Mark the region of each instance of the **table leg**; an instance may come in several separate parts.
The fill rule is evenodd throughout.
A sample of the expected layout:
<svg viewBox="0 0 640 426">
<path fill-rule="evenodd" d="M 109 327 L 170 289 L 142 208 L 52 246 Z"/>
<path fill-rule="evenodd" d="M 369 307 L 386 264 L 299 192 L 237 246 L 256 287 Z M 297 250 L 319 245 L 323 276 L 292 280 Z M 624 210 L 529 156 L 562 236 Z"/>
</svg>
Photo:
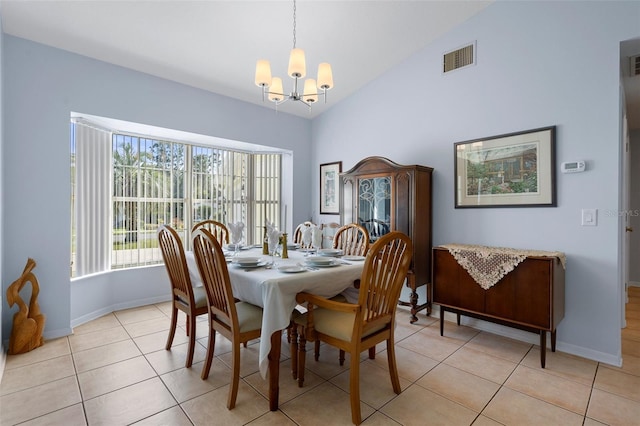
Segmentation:
<svg viewBox="0 0 640 426">
<path fill-rule="evenodd" d="M 271 336 L 271 349 L 268 356 L 269 364 L 269 403 L 271 411 L 278 411 L 279 387 L 279 371 L 281 347 L 282 330 L 276 330 Z"/>
</svg>

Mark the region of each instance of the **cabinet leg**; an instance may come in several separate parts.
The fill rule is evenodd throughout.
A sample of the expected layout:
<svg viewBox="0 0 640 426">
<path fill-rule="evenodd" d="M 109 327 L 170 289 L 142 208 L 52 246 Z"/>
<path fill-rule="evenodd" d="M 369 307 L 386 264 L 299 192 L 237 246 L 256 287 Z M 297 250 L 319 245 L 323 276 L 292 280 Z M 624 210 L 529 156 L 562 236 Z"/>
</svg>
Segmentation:
<svg viewBox="0 0 640 426">
<path fill-rule="evenodd" d="M 461 317 L 460 313 L 457 313 L 457 325 L 460 326 L 461 322 Z"/>
<path fill-rule="evenodd" d="M 444 321 L 445 311 L 444 307 L 440 306 L 440 335 L 443 336 L 444 325 Z"/>
<path fill-rule="evenodd" d="M 415 323 L 418 319 L 416 315 L 418 310 L 417 311 L 418 296 L 417 291 L 416 293 L 415 288 L 412 288 L 412 291 L 410 297 L 411 312 L 411 316 L 410 323 Z"/>
<path fill-rule="evenodd" d="M 551 330 L 551 346 L 552 352 L 555 352 L 556 350 L 556 332 L 555 328 L 552 332 Z"/>
<path fill-rule="evenodd" d="M 540 352 L 541 368 L 545 368 L 546 360 L 546 331 L 544 330 L 540 330 Z"/>
<path fill-rule="evenodd" d="M 418 319 L 416 315 L 419 311 L 425 309 L 427 316 L 431 315 L 432 309 L 432 305 L 431 301 L 432 295 L 432 283 L 426 283 L 426 301 L 422 304 L 418 306 L 418 297 L 415 279 L 415 275 L 410 271 L 407 276 L 407 285 L 411 290 L 409 301 L 398 301 L 399 305 L 404 306 L 411 306 L 410 312 L 411 314 L 410 323 L 415 323 Z"/>
</svg>

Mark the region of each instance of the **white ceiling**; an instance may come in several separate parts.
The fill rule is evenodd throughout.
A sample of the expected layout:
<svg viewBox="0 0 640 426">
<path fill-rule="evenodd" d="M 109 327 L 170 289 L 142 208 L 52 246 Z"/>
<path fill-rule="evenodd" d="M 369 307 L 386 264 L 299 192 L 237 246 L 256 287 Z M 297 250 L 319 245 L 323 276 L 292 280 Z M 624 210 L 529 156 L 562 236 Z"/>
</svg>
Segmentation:
<svg viewBox="0 0 640 426">
<path fill-rule="evenodd" d="M 292 89 L 292 80 L 286 76 L 289 51 L 293 43 L 293 1 L 201 0 L 197 1 L 177 0 L 77 0 L 59 1 L 0 0 L 2 27 L 5 33 L 62 49 L 273 109 L 274 105 L 268 101 L 263 104 L 260 89 L 254 83 L 255 62 L 259 59 L 270 59 L 273 75 L 282 77 L 286 93 Z M 336 86 L 328 92 L 328 102 L 314 104 L 312 112 L 298 102 L 288 102 L 278 107 L 280 111 L 313 118 L 445 33 L 490 5 L 494 0 L 459 0 L 367 1 L 353 0 L 331 1 L 297 0 L 297 46 L 305 49 L 309 76 L 314 78 L 319 62 L 331 62 Z M 625 80 L 630 128 L 640 128 L 640 76 Z M 640 52 L 640 39 L 623 45 L 623 52 Z"/>
<path fill-rule="evenodd" d="M 161 0 L 139 1 L 116 0 L 58 1 L 0 0 L 2 27 L 5 33 L 242 100 L 274 108 L 271 102 L 262 103 L 261 89 L 254 84 L 255 63 L 259 59 L 270 59 L 273 75 L 282 77 L 285 92 L 292 90 L 292 79 L 286 76 L 289 52 L 293 44 L 293 1 L 210 1 Z M 332 64 L 335 87 L 328 92 L 327 104 L 316 103 L 311 113 L 299 102 L 282 104 L 278 110 L 306 117 L 314 117 L 374 79 L 454 27 L 480 11 L 494 1 L 354 1 L 321 1 L 297 0 L 297 46 L 305 50 L 309 77 L 315 78 L 319 62 L 328 62 Z"/>
</svg>

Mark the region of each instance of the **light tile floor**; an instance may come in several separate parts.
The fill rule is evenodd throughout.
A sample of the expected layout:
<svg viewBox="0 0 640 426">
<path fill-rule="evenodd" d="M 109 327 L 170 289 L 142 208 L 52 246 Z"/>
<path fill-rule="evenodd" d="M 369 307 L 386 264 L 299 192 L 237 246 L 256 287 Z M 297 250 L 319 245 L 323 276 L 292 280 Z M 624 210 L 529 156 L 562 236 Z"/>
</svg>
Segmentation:
<svg viewBox="0 0 640 426">
<path fill-rule="evenodd" d="M 49 341 L 43 346 L 26 354 L 8 357 L 0 389 L 0 425 L 115 425 L 136 423 L 142 425 L 323 425 L 350 424 L 348 359 L 344 367 L 339 367 L 337 350 L 323 345 L 319 363 L 308 353 L 305 387 L 299 389 L 290 374 L 289 347 L 283 337 L 280 389 L 280 410 L 273 412 L 268 411 L 267 384 L 259 375 L 257 366 L 258 346 L 255 342 L 242 350 L 241 380 L 236 408 L 230 411 L 225 409 L 230 375 L 230 345 L 222 336 L 217 337 L 215 360 L 208 381 L 199 379 L 205 352 L 207 329 L 206 317 L 199 318 L 196 334 L 198 341 L 192 368 L 184 368 L 187 341 L 182 317 L 171 352 L 164 349 L 169 323 L 169 303 L 115 312 L 76 328 L 72 336 Z M 640 288 L 632 288 L 627 309 L 628 327 L 622 331 L 624 367 L 618 368 L 558 352 L 547 352 L 547 369 L 539 368 L 539 347 L 446 322 L 444 338 L 439 335 L 439 321 L 420 314 L 418 323 L 410 325 L 408 312 L 399 307 L 396 347 L 402 394 L 394 395 L 387 371 L 385 347 L 380 346 L 375 361 L 361 356 L 361 408 L 365 425 L 602 425 L 640 425 Z"/>
</svg>

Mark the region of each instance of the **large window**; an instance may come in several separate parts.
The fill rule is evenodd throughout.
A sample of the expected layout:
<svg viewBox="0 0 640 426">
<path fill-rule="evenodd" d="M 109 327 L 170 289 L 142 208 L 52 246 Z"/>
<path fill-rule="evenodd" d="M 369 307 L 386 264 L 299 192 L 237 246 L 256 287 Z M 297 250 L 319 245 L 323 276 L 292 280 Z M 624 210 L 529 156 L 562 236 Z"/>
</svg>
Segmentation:
<svg viewBox="0 0 640 426">
<path fill-rule="evenodd" d="M 162 262 L 156 232 L 159 225 L 168 223 L 177 230 L 189 249 L 192 225 L 202 220 L 214 219 L 224 223 L 241 221 L 246 224 L 245 243 L 252 244 L 261 242 L 264 218 L 279 219 L 281 160 L 281 154 L 251 153 L 218 148 L 108 131 L 74 122 L 71 130 L 72 218 L 72 231 L 71 276 L 76 277 L 111 269 L 134 267 Z"/>
</svg>

